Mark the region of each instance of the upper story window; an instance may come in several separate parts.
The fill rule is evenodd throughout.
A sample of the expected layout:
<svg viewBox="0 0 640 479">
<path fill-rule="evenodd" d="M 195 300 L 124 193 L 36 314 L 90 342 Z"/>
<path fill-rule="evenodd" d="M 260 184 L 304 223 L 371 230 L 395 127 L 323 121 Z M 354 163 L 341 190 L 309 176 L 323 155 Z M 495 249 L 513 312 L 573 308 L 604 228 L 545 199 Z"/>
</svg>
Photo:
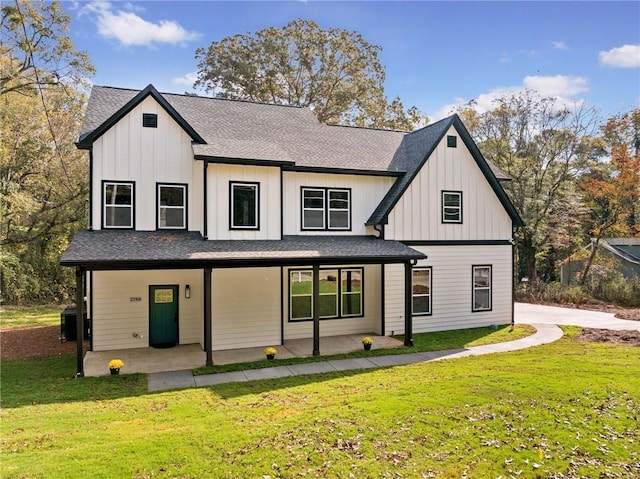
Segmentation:
<svg viewBox="0 0 640 479">
<path fill-rule="evenodd" d="M 412 315 L 430 315 L 431 311 L 432 297 L 431 293 L 432 267 L 419 267 L 417 268 L 413 268 L 412 275 Z"/>
<path fill-rule="evenodd" d="M 143 122 L 143 127 L 153 128 L 157 128 L 157 114 L 147 113 L 143 113 L 142 124 Z"/>
<path fill-rule="evenodd" d="M 462 223 L 462 192 L 458 191 L 442 191 L 442 223 Z"/>
<path fill-rule="evenodd" d="M 231 182 L 230 185 L 230 229 L 248 229 L 259 230 L 259 183 Z"/>
<path fill-rule="evenodd" d="M 351 194 L 351 189 L 325 188 L 302 187 L 302 230 L 350 230 L 351 226 L 351 202 L 350 198 Z"/>
<path fill-rule="evenodd" d="M 490 311 L 492 308 L 492 265 L 479 265 L 472 267 L 473 281 L 473 288 L 472 299 L 473 303 L 472 308 L 472 312 L 485 311 Z"/>
<path fill-rule="evenodd" d="M 457 137 L 452 135 L 448 135 L 447 138 L 447 147 L 454 148 L 458 147 L 457 146 Z"/>
<path fill-rule="evenodd" d="M 129 229 L 134 227 L 134 182 L 127 182 L 103 181 L 103 228 L 114 228 Z"/>
<path fill-rule="evenodd" d="M 187 186 L 176 184 L 157 184 L 157 197 L 158 201 L 157 210 L 157 223 L 158 229 L 186 229 L 186 196 Z"/>
</svg>

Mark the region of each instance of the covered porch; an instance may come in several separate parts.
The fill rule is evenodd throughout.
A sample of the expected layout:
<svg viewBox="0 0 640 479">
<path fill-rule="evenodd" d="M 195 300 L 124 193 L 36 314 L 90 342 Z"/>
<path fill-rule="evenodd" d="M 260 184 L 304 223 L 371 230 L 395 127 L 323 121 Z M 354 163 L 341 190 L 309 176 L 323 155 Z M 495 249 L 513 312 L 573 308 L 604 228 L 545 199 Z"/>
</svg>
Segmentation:
<svg viewBox="0 0 640 479">
<path fill-rule="evenodd" d="M 203 351 L 196 351 L 185 346 L 185 356 L 192 358 L 183 362 L 168 359 L 176 354 L 177 348 L 167 349 L 167 355 L 148 360 L 149 366 L 188 369 L 204 365 L 221 364 L 225 361 L 224 357 L 217 359 L 222 353 L 214 351 L 212 326 L 216 320 L 212 307 L 212 272 L 217 269 L 275 267 L 307 267 L 312 274 L 312 334 L 301 343 L 300 349 L 288 346 L 283 334 L 285 318 L 280 302 L 281 331 L 280 336 L 280 358 L 287 350 L 293 355 L 320 355 L 320 268 L 329 265 L 367 265 L 404 264 L 404 297 L 405 345 L 412 346 L 412 266 L 426 255 L 404 244 L 371 236 L 285 236 L 279 240 L 206 240 L 198 232 L 132 231 L 79 231 L 60 261 L 62 265 L 76 268 L 76 293 L 77 315 L 83 314 L 86 273 L 94 271 L 192 270 L 201 270 L 203 287 L 202 310 Z M 91 350 L 85 359 L 82 343 L 83 329 L 78 325 L 77 376 L 97 374 L 92 369 L 86 370 L 95 358 L 104 363 L 104 358 Z M 127 364 L 126 354 L 148 349 L 134 347 L 120 352 L 107 347 L 109 359 L 119 356 Z M 251 354 L 262 360 L 264 347 L 260 347 L 244 356 Z M 338 350 L 344 352 L 361 348 L 360 340 L 364 334 L 357 334 L 354 349 Z M 334 342 L 323 340 L 322 355 Z M 384 314 L 380 313 L 380 331 L 384 333 Z M 381 285 L 379 300 L 384 303 L 384 289 Z M 89 316 L 95 319 L 90 305 Z M 162 354 L 166 351 L 158 350 L 153 353 Z M 133 337 L 141 337 L 134 330 Z M 94 295 L 93 286 L 89 294 Z"/>
<path fill-rule="evenodd" d="M 172 348 L 161 349 L 153 348 L 139 348 L 96 352 L 92 351 L 86 352 L 84 359 L 84 376 L 101 376 L 110 374 L 107 364 L 112 359 L 117 358 L 122 360 L 125 365 L 121 372 L 122 374 L 141 373 L 152 373 L 194 369 L 204 366 L 206 362 L 206 353 L 199 344 L 179 345 Z M 372 349 L 385 349 L 403 346 L 403 342 L 393 338 L 371 334 L 356 334 L 352 335 L 332 336 L 320 338 L 323 356 L 327 356 L 363 350 L 361 340 L 363 336 L 370 336 L 373 340 Z M 218 365 L 257 361 L 265 359 L 264 347 L 235 349 L 213 352 L 213 362 Z M 278 365 L 278 359 L 284 359 L 300 357 L 307 357 L 312 355 L 313 338 L 285 340 L 283 345 L 276 346 L 277 354 L 274 366 Z"/>
</svg>

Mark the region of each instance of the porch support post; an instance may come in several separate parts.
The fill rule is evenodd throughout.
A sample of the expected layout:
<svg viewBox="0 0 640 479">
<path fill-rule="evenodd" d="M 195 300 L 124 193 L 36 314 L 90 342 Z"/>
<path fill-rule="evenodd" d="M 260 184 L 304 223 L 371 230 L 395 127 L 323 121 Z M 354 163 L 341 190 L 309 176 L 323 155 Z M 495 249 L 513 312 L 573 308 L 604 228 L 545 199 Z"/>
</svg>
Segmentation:
<svg viewBox="0 0 640 479">
<path fill-rule="evenodd" d="M 204 268 L 204 282 L 203 280 L 204 287 L 204 343 L 206 355 L 206 365 L 208 366 L 213 365 L 212 350 L 212 314 L 211 310 L 212 304 L 212 290 L 211 286 L 212 268 Z"/>
<path fill-rule="evenodd" d="M 319 338 L 320 332 L 319 318 L 320 314 L 320 295 L 319 272 L 319 265 L 314 263 L 312 274 L 312 287 L 313 295 L 312 293 L 313 311 L 313 356 L 319 356 L 320 354 Z"/>
<path fill-rule="evenodd" d="M 75 296 L 76 310 L 76 327 L 77 349 L 76 356 L 77 362 L 76 373 L 76 377 L 84 377 L 84 372 L 83 361 L 84 357 L 83 344 L 84 338 L 83 334 L 84 328 L 84 269 L 78 266 L 75 271 L 76 279 L 76 292 Z"/>
<path fill-rule="evenodd" d="M 405 271 L 405 333 L 404 346 L 413 347 L 412 328 L 412 265 L 410 261 L 405 261 L 404 265 Z"/>
</svg>

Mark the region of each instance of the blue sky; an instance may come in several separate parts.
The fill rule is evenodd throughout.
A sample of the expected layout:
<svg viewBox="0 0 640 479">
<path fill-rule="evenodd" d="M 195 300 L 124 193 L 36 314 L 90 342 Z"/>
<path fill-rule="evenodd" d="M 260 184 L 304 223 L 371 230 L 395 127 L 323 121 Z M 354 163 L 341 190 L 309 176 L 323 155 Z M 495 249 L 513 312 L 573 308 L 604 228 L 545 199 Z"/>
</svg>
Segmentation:
<svg viewBox="0 0 640 479">
<path fill-rule="evenodd" d="M 433 120 L 446 116 L 453 107 L 475 99 L 480 110 L 487 110 L 495 97 L 528 88 L 571 105 L 584 104 L 598 108 L 605 117 L 640 107 L 640 2 L 497 2 L 364 2 L 285 1 L 243 2 L 184 1 L 137 1 L 121 2 L 98 1 L 64 2 L 64 10 L 72 16 L 71 33 L 76 48 L 87 51 L 98 71 L 91 80 L 94 84 L 141 89 L 151 82 L 160 91 L 181 93 L 191 91 L 196 69 L 195 50 L 230 35 L 252 32 L 271 26 L 280 27 L 297 18 L 314 20 L 323 28 L 336 27 L 359 32 L 369 42 L 383 47 L 379 58 L 386 69 L 385 90 L 390 99 L 399 95 L 406 107 L 415 105 Z"/>
</svg>

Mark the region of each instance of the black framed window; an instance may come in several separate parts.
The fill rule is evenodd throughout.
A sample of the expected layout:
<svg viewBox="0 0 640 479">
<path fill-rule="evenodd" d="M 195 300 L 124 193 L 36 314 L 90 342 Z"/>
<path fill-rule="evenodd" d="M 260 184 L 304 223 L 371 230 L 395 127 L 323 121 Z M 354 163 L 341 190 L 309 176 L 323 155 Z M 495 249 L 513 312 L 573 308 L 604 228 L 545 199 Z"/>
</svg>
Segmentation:
<svg viewBox="0 0 640 479">
<path fill-rule="evenodd" d="M 432 275 L 432 267 L 415 267 L 412 272 L 412 315 L 430 315 L 432 311 L 432 295 L 431 291 Z"/>
<path fill-rule="evenodd" d="M 259 183 L 235 182 L 230 182 L 230 229 L 246 229 L 259 230 Z"/>
<path fill-rule="evenodd" d="M 457 137 L 452 135 L 448 135 L 447 138 L 447 147 L 454 148 L 458 147 L 457 146 Z"/>
<path fill-rule="evenodd" d="M 326 188 L 302 187 L 302 230 L 351 230 L 351 189 Z"/>
<path fill-rule="evenodd" d="M 462 223 L 462 191 L 442 191 L 441 199 L 442 205 L 442 223 Z"/>
<path fill-rule="evenodd" d="M 158 229 L 186 229 L 187 225 L 186 220 L 186 196 L 187 186 L 176 184 L 157 184 L 157 212 L 158 216 L 157 221 Z"/>
<path fill-rule="evenodd" d="M 103 181 L 103 228 L 111 228 L 130 229 L 134 227 L 134 182 Z"/>
<path fill-rule="evenodd" d="M 143 127 L 152 128 L 157 128 L 157 114 L 147 113 L 143 113 Z"/>
<path fill-rule="evenodd" d="M 492 265 L 474 265 L 472 268 L 473 281 L 472 300 L 472 312 L 489 311 L 492 309 Z"/>
<path fill-rule="evenodd" d="M 328 268 L 319 270 L 319 280 L 320 284 L 319 299 L 320 319 L 333 319 L 363 316 L 363 268 Z M 313 319 L 313 275 L 312 270 L 289 270 L 289 321 L 304 321 Z"/>
</svg>

